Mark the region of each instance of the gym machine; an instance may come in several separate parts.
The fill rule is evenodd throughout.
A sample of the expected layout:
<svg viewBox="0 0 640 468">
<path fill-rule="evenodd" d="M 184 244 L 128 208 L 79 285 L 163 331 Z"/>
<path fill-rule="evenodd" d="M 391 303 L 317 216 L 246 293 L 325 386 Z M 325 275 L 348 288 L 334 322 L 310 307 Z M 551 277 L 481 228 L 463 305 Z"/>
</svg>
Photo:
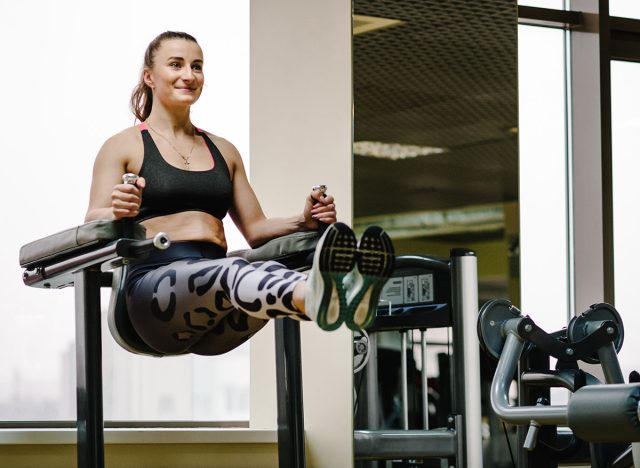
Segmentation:
<svg viewBox="0 0 640 468">
<path fill-rule="evenodd" d="M 590 463 L 593 468 L 633 467 L 634 449 L 640 440 L 640 383 L 625 384 L 617 356 L 623 342 L 624 334 L 622 321 L 616 309 L 608 304 L 594 304 L 588 310 L 572 319 L 566 328 L 550 334 L 544 331 L 508 301 L 500 299 L 488 302 L 480 310 L 477 325 L 479 339 L 484 352 L 498 361 L 490 391 L 491 408 L 506 423 L 518 426 L 517 468 L 556 468 L 559 463 Z M 566 388 L 571 392 L 568 405 L 550 405 L 550 391 L 552 387 Z M 578 367 L 578 361 L 601 365 L 605 381 L 601 382 L 594 376 Z M 518 384 L 518 404 L 512 404 L 509 397 L 509 388 L 515 377 Z M 556 369 L 549 370 L 550 357 L 557 359 Z"/>
<path fill-rule="evenodd" d="M 355 371 L 365 373 L 354 379 L 357 405 L 354 438 L 354 450 L 357 467 L 378 467 L 391 460 L 404 466 L 424 465 L 424 460 L 437 461 L 458 467 L 482 467 L 482 457 L 479 353 L 475 330 L 478 300 L 477 285 L 477 259 L 474 252 L 466 249 L 452 249 L 448 259 L 423 256 L 396 256 L 395 269 L 382 291 L 376 320 L 364 333 L 355 335 L 354 341 Z M 441 427 L 429 428 L 425 330 L 429 329 L 452 327 L 452 371 L 444 376 L 441 368 L 441 379 L 450 394 L 450 411 Z M 401 334 L 401 398 L 402 427 L 398 429 L 381 427 L 380 392 L 382 381 L 378 374 L 382 369 L 378 358 L 377 335 L 381 332 L 396 332 Z M 410 428 L 409 417 L 407 339 L 412 331 L 420 331 L 422 362 L 420 386 L 422 417 L 421 428 Z M 364 384 L 357 385 L 360 378 Z"/>
<path fill-rule="evenodd" d="M 104 426 L 102 401 L 101 320 L 100 287 L 111 287 L 112 291 L 108 314 L 109 328 L 116 341 L 127 350 L 139 354 L 161 356 L 158 352 L 148 347 L 135 332 L 128 318 L 122 288 L 128 263 L 131 259 L 142 258 L 154 249 L 166 249 L 171 245 L 167 234 L 159 233 L 152 239 L 145 239 L 144 227 L 123 221 L 110 221 L 100 220 L 87 223 L 55 234 L 23 246 L 20 252 L 20 265 L 24 268 L 23 281 L 28 286 L 47 289 L 58 289 L 71 286 L 75 288 L 77 395 L 77 468 L 104 468 Z M 278 440 L 279 466 L 283 468 L 305 467 L 299 323 L 289 319 L 275 320 L 278 417 Z M 301 232 L 275 239 L 258 248 L 229 253 L 253 261 L 274 259 L 293 269 L 308 269 L 319 236 L 317 232 Z"/>
</svg>

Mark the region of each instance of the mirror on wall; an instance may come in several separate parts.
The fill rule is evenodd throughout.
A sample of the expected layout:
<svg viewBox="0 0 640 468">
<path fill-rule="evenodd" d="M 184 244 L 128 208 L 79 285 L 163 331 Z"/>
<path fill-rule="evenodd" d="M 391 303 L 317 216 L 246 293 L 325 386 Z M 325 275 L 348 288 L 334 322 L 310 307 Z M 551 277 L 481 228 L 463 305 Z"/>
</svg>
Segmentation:
<svg viewBox="0 0 640 468">
<path fill-rule="evenodd" d="M 354 218 L 356 228 L 375 223 L 384 226 L 393 238 L 399 253 L 426 253 L 447 255 L 451 246 L 471 247 L 505 239 L 505 229 L 517 231 L 517 226 L 507 226 L 518 198 L 517 115 L 517 12 L 514 0 L 472 0 L 461 2 L 426 0 L 419 2 L 408 0 L 354 1 L 353 73 L 354 79 Z M 508 293 L 507 261 L 506 250 L 501 262 L 483 275 L 487 288 Z M 488 259 L 480 259 L 480 269 L 489 268 Z"/>
<path fill-rule="evenodd" d="M 448 257 L 451 247 L 466 247 L 476 252 L 478 259 L 479 303 L 501 296 L 519 304 L 518 211 L 517 8 L 515 0 L 477 0 L 455 1 L 427 0 L 354 0 L 353 37 L 354 123 L 354 227 L 358 233 L 371 223 L 383 226 L 393 239 L 397 254 Z M 396 330 L 370 333 L 369 345 L 375 347 L 375 377 L 366 369 L 353 377 L 356 394 L 355 429 L 414 429 L 445 424 L 451 402 L 446 397 L 451 347 L 451 328 L 442 327 L 410 332 L 404 337 Z M 419 393 L 422 367 L 426 366 L 429 395 L 425 404 Z M 356 467 L 389 466 L 375 462 L 356 461 Z M 409 408 L 403 416 L 400 400 L 405 391 Z M 401 354 L 408 363 L 407 375 L 401 375 Z M 366 398 L 371 391 L 376 391 L 375 401 Z M 427 355 L 421 352 L 422 343 L 427 343 Z M 410 382 L 403 388 L 402 379 Z"/>
</svg>

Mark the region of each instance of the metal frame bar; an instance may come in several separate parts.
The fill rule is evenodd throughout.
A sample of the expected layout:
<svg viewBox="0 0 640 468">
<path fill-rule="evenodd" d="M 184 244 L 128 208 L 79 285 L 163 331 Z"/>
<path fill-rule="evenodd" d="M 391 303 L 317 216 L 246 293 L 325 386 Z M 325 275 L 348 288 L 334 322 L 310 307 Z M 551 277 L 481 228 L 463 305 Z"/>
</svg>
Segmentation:
<svg viewBox="0 0 640 468">
<path fill-rule="evenodd" d="M 598 0 L 600 79 L 600 112 L 602 191 L 602 225 L 603 247 L 603 275 L 604 301 L 615 305 L 614 237 L 613 228 L 613 199 L 612 136 L 611 95 L 611 37 L 609 11 L 609 0 Z"/>
<path fill-rule="evenodd" d="M 567 29 L 579 27 L 583 25 L 584 20 L 582 12 L 566 10 L 562 10 L 525 6 L 518 6 L 518 20 L 519 24 Z"/>
<path fill-rule="evenodd" d="M 76 362 L 77 412 L 77 460 L 78 468 L 104 468 L 104 435 L 102 385 L 102 365 L 100 305 L 100 293 L 101 271 L 93 269 L 85 269 L 74 274 L 75 290 L 76 338 Z"/>
<path fill-rule="evenodd" d="M 452 413 L 461 424 L 456 423 L 456 430 L 459 434 L 461 443 L 457 451 L 457 466 L 467 466 L 472 460 L 475 467 L 482 468 L 482 432 L 480 390 L 480 358 L 476 324 L 478 313 L 478 295 L 477 258 L 474 252 L 468 249 L 456 248 L 451 250 L 451 284 L 453 328 L 453 387 Z"/>
<path fill-rule="evenodd" d="M 300 344 L 300 333 L 299 322 L 294 320 L 285 318 L 275 322 L 276 368 L 278 423 L 278 452 L 280 468 L 302 468 L 306 467 L 305 456 L 303 408 L 301 359 Z"/>
<path fill-rule="evenodd" d="M 409 412 L 408 408 L 409 404 L 408 399 L 408 369 L 407 346 L 408 330 L 404 330 L 400 332 L 401 336 L 401 351 L 400 355 L 401 361 L 401 402 L 402 426 L 404 430 L 409 430 Z"/>
<path fill-rule="evenodd" d="M 521 353 L 525 343 L 514 331 L 509 331 L 506 338 L 491 386 L 490 396 L 492 409 L 501 419 L 513 424 L 528 424 L 533 419 L 542 425 L 567 424 L 567 406 L 547 406 L 543 408 L 535 406 L 511 406 L 508 399 L 510 385 L 517 368 Z"/>
<path fill-rule="evenodd" d="M 640 20 L 627 18 L 613 17 L 609 17 L 610 46 L 609 51 L 610 60 L 636 61 L 640 61 Z"/>
<path fill-rule="evenodd" d="M 386 430 L 382 431 L 368 430 L 359 430 L 354 432 L 354 455 L 357 460 L 373 460 L 414 459 L 439 457 L 446 458 L 454 456 L 460 447 L 457 441 L 457 432 L 446 428 L 440 428 L 427 431 L 421 430 Z M 465 466 L 459 464 L 455 466 Z"/>
<path fill-rule="evenodd" d="M 427 347 L 425 331 L 423 328 L 420 332 L 420 345 L 422 366 L 421 369 L 421 391 L 423 415 L 423 429 L 429 430 L 429 407 L 428 392 L 427 359 Z"/>
</svg>

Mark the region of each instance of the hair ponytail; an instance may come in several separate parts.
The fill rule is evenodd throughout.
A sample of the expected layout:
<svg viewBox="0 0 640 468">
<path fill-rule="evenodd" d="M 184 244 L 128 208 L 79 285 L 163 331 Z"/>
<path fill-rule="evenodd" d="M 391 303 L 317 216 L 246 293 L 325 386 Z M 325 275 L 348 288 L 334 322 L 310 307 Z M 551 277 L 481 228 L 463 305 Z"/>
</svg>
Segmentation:
<svg viewBox="0 0 640 468">
<path fill-rule="evenodd" d="M 145 121 L 151 113 L 153 98 L 153 93 L 150 87 L 145 83 L 143 78 L 141 77 L 139 82 L 132 92 L 130 103 L 131 110 L 136 118 L 141 122 Z"/>
<path fill-rule="evenodd" d="M 144 69 L 151 69 L 154 64 L 155 55 L 163 41 L 173 39 L 183 39 L 193 42 L 197 44 L 197 40 L 192 36 L 183 32 L 167 31 L 162 33 L 152 40 L 145 51 L 143 67 L 139 82 L 133 90 L 130 101 L 130 108 L 135 117 L 141 122 L 145 121 L 151 113 L 153 101 L 153 90 L 144 82 Z"/>
</svg>

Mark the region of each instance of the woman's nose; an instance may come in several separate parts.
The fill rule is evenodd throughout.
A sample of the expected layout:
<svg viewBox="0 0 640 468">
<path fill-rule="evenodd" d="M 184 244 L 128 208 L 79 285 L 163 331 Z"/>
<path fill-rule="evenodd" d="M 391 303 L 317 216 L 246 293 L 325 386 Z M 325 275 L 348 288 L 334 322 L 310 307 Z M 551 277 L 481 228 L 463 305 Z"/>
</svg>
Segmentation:
<svg viewBox="0 0 640 468">
<path fill-rule="evenodd" d="M 181 78 L 184 80 L 191 80 L 194 78 L 194 74 L 192 69 L 190 68 L 192 67 L 183 67 L 182 73 L 181 74 Z"/>
</svg>

